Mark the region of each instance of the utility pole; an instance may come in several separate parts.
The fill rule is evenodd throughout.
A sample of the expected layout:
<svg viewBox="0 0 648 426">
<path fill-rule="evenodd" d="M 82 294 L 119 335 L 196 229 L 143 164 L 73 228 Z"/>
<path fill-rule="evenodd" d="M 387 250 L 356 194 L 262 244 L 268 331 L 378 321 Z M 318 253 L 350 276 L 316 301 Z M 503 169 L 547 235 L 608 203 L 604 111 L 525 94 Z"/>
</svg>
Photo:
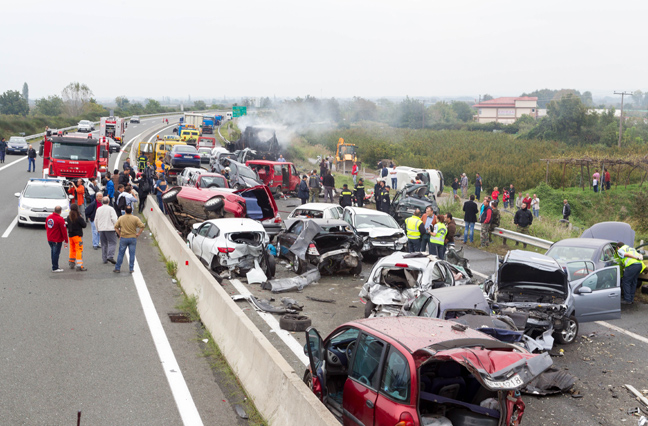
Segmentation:
<svg viewBox="0 0 648 426">
<path fill-rule="evenodd" d="M 620 149 L 621 145 L 623 128 L 623 118 L 624 100 L 624 96 L 626 95 L 630 95 L 630 96 L 634 93 L 630 92 L 616 92 L 615 90 L 614 94 L 623 96 L 622 97 L 621 108 L 620 116 L 619 135 L 618 146 Z"/>
</svg>

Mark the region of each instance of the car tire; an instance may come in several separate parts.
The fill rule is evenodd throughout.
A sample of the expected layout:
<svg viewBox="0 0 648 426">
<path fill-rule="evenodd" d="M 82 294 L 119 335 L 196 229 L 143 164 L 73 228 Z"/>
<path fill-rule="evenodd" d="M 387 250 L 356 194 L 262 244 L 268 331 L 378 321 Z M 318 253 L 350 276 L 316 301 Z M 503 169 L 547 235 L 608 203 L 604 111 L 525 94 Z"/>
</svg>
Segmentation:
<svg viewBox="0 0 648 426">
<path fill-rule="evenodd" d="M 351 272 L 352 275 L 360 275 L 362 271 L 362 262 L 359 258 L 358 260 L 358 264 L 356 267 L 352 268 L 350 272 Z"/>
<path fill-rule="evenodd" d="M 266 261 L 266 274 L 268 279 L 270 279 L 274 278 L 276 271 L 276 264 L 275 257 L 268 253 L 265 255 L 267 256 Z"/>
<path fill-rule="evenodd" d="M 307 266 L 306 262 L 302 260 L 299 258 L 295 257 L 292 266 L 293 271 L 297 274 L 300 275 L 306 272 L 306 266 Z"/>
<path fill-rule="evenodd" d="M 313 380 L 312 373 L 308 370 L 307 370 L 304 375 L 303 380 L 306 385 L 311 391 L 312 393 L 313 389 Z"/>
<path fill-rule="evenodd" d="M 162 198 L 163 202 L 168 203 L 172 203 L 176 201 L 177 200 L 177 196 L 181 190 L 181 188 L 173 188 L 168 191 L 162 195 Z"/>
<path fill-rule="evenodd" d="M 577 319 L 573 315 L 569 317 L 567 326 L 562 330 L 554 334 L 557 341 L 561 344 L 570 344 L 574 342 L 578 334 L 579 326 Z"/>
<path fill-rule="evenodd" d="M 294 314 L 284 314 L 280 319 L 280 328 L 284 330 L 289 331 L 299 332 L 304 331 L 311 326 L 312 322 L 310 318 L 306 316 L 302 315 Z"/>
<path fill-rule="evenodd" d="M 372 301 L 368 300 L 365 305 L 364 313 L 364 317 L 367 318 L 372 314 L 376 306 Z"/>
<path fill-rule="evenodd" d="M 221 210 L 224 206 L 224 201 L 222 197 L 216 197 L 210 199 L 205 202 L 204 207 L 205 211 L 216 211 Z"/>
</svg>

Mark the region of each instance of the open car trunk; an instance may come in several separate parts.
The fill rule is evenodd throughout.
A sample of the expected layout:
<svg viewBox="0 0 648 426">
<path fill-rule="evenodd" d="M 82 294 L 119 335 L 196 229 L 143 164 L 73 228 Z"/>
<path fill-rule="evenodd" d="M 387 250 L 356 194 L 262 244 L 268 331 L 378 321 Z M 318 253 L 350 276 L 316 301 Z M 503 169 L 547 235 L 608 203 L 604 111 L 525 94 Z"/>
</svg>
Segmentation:
<svg viewBox="0 0 648 426">
<path fill-rule="evenodd" d="M 245 199 L 247 210 L 247 217 L 255 220 L 262 221 L 275 218 L 278 213 L 278 209 L 275 201 L 268 187 L 264 185 L 255 186 L 255 187 L 238 190 L 233 192 Z"/>
<path fill-rule="evenodd" d="M 514 391 L 518 390 L 531 381 L 553 364 L 548 354 L 535 355 L 515 350 L 513 346 L 498 342 L 500 348 L 493 347 L 493 342 L 484 340 L 484 347 L 474 342 L 466 342 L 468 347 L 435 351 L 431 347 L 413 353 L 415 358 L 421 360 L 419 368 L 420 391 L 418 405 L 421 418 L 423 424 L 429 424 L 433 420 L 446 419 L 454 425 L 473 425 L 496 426 L 509 423 L 513 416 L 521 416 L 524 408 L 521 398 L 514 395 Z M 443 342 L 443 346 L 452 346 L 452 342 Z"/>
</svg>

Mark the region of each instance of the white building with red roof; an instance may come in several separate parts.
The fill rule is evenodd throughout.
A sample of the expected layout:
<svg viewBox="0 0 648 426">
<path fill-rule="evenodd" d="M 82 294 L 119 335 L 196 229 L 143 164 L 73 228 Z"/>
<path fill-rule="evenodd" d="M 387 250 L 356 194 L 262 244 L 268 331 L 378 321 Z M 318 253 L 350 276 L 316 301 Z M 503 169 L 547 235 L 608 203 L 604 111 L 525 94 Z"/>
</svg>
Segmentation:
<svg viewBox="0 0 648 426">
<path fill-rule="evenodd" d="M 501 97 L 494 99 L 481 102 L 472 106 L 478 110 L 478 114 L 474 116 L 475 121 L 482 123 L 497 122 L 505 124 L 512 124 L 523 115 L 529 115 L 535 118 L 538 116 L 537 101 L 538 97 Z"/>
</svg>

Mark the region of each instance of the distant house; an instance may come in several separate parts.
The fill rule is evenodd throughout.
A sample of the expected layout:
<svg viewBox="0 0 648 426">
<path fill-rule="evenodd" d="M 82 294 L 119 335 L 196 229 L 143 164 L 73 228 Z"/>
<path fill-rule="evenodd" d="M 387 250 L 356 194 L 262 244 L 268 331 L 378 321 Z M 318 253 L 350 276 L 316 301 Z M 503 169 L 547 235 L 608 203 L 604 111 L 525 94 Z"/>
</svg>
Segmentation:
<svg viewBox="0 0 648 426">
<path fill-rule="evenodd" d="M 536 118 L 538 117 L 537 101 L 538 97 L 502 97 L 482 102 L 472 106 L 478 110 L 478 114 L 474 116 L 474 120 L 480 123 L 499 122 L 499 123 L 508 124 L 514 123 L 517 119 L 526 114 Z"/>
</svg>

